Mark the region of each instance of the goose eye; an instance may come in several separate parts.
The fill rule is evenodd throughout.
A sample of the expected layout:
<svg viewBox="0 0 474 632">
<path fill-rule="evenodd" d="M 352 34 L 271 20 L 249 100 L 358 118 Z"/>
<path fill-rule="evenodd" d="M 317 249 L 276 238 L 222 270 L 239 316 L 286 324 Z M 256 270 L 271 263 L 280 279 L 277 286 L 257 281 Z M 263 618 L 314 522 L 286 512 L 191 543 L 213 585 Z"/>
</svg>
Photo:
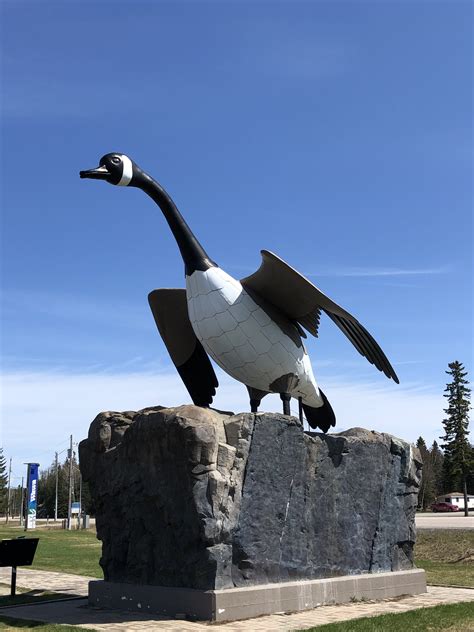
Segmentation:
<svg viewBox="0 0 474 632">
<path fill-rule="evenodd" d="M 112 162 L 115 164 L 119 164 L 120 162 L 120 158 L 116 157 L 114 157 L 113 159 L 112 157 Z"/>
</svg>

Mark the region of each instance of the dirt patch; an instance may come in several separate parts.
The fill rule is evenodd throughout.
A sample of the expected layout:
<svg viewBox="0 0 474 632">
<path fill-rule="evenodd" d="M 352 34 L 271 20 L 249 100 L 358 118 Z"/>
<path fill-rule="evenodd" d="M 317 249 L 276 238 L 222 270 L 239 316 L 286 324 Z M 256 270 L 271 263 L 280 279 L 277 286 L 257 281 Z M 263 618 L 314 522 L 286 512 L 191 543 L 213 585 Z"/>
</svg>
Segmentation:
<svg viewBox="0 0 474 632">
<path fill-rule="evenodd" d="M 457 559 L 452 561 L 451 563 L 473 563 L 474 561 L 474 549 L 469 549 Z"/>
</svg>

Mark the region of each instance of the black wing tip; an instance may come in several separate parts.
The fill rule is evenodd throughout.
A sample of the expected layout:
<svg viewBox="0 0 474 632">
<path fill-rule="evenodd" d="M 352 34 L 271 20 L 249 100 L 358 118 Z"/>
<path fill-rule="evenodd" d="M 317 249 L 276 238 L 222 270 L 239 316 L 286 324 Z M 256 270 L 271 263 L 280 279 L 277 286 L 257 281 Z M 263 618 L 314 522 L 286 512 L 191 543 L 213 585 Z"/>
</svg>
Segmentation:
<svg viewBox="0 0 474 632">
<path fill-rule="evenodd" d="M 393 379 L 396 384 L 399 384 L 399 379 L 397 375 L 383 351 L 371 334 L 367 330 L 357 319 L 350 320 L 324 310 L 325 312 L 345 334 L 352 343 L 356 350 L 389 379 Z"/>
<path fill-rule="evenodd" d="M 385 360 L 388 366 L 385 368 L 381 368 L 377 367 L 388 379 L 392 379 L 396 384 L 400 384 L 399 378 L 388 360 L 384 354 L 384 356 Z"/>
<path fill-rule="evenodd" d="M 216 394 L 216 390 L 219 385 L 218 380 L 208 356 L 200 342 L 196 340 L 196 346 L 192 355 L 181 365 L 176 368 L 188 391 L 195 405 L 203 407 L 208 407 L 213 401 L 213 399 Z"/>
<path fill-rule="evenodd" d="M 319 391 L 323 401 L 323 406 L 316 408 L 303 404 L 303 410 L 306 418 L 311 428 L 315 429 L 319 427 L 324 433 L 328 432 L 330 428 L 336 426 L 336 417 L 331 405 L 326 396 L 320 388 Z"/>
<path fill-rule="evenodd" d="M 375 364 L 374 366 L 389 379 L 393 380 L 396 384 L 400 384 L 399 378 L 398 377 L 396 373 L 391 366 L 389 362 L 388 364 L 389 366 L 388 371 L 386 368 L 382 368 L 378 367 Z"/>
</svg>

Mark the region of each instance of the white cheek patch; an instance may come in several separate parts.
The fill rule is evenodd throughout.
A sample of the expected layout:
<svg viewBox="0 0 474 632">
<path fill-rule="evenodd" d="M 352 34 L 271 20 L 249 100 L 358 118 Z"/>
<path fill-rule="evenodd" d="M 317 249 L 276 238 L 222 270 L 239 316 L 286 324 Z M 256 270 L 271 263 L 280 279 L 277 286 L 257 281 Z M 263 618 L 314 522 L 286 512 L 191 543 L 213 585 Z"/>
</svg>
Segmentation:
<svg viewBox="0 0 474 632">
<path fill-rule="evenodd" d="M 133 168 L 131 160 L 127 156 L 123 155 L 120 157 L 122 158 L 123 170 L 122 176 L 120 180 L 117 184 L 119 186 L 127 186 L 130 182 L 132 178 L 133 174 Z"/>
</svg>

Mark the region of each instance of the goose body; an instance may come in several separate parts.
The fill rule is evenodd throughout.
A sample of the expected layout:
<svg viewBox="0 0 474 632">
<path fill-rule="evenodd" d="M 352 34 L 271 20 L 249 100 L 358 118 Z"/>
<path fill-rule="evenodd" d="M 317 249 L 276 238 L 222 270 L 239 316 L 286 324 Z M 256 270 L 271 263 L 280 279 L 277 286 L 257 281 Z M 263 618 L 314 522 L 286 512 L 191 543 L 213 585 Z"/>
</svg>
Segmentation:
<svg viewBox="0 0 474 632">
<path fill-rule="evenodd" d="M 227 373 L 248 387 L 252 412 L 256 412 L 262 398 L 269 393 L 279 393 L 283 401 L 285 414 L 290 414 L 289 399 L 298 398 L 310 426 L 326 431 L 335 424 L 335 416 L 325 395 L 316 383 L 311 364 L 302 339 L 306 337 L 305 330 L 317 337 L 322 311 L 326 314 L 346 336 L 360 354 L 388 377 L 399 383 L 396 374 L 379 345 L 357 319 L 333 301 L 297 271 L 271 252 L 263 250 L 261 266 L 255 273 L 239 281 L 228 274 L 212 261 L 189 227 L 166 191 L 125 154 L 113 153 L 102 157 L 98 168 L 81 172 L 80 177 L 104 180 L 114 185 L 140 188 L 155 201 L 162 211 L 175 238 L 185 265 L 186 289 L 156 289 L 149 294 L 149 303 L 157 326 L 173 361 L 195 404 L 206 407 L 212 403 L 218 384 L 209 356 Z"/>
<path fill-rule="evenodd" d="M 240 283 L 220 268 L 214 267 L 204 271 L 196 271 L 190 276 L 186 276 L 186 290 L 189 318 L 196 336 L 212 359 L 227 373 L 243 384 L 264 392 L 278 392 L 273 386 L 282 376 L 291 374 L 295 376 L 293 387 L 289 394 L 296 398 L 301 397 L 303 402 L 309 406 L 318 407 L 324 405 L 313 374 L 309 357 L 303 345 L 298 346 L 252 298 Z"/>
</svg>

